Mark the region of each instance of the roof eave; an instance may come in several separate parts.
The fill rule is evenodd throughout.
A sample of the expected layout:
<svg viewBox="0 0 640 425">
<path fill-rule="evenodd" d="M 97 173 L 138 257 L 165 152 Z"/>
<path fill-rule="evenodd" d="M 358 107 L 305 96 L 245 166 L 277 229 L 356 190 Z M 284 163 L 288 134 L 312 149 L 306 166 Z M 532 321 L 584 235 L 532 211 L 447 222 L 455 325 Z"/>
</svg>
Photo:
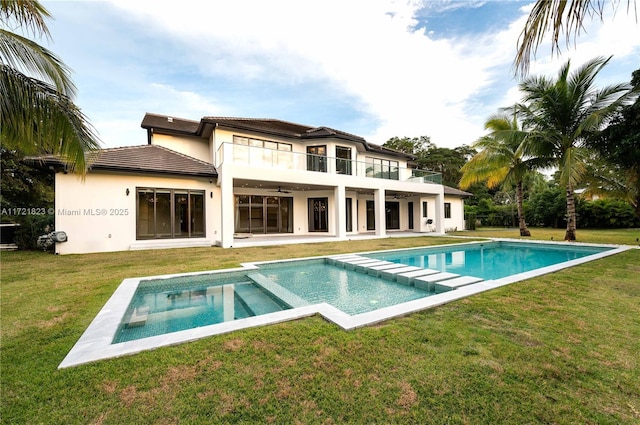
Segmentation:
<svg viewBox="0 0 640 425">
<path fill-rule="evenodd" d="M 217 178 L 218 176 L 217 172 L 213 172 L 209 173 L 205 172 L 183 172 L 168 170 L 161 170 L 157 169 L 151 170 L 145 170 L 137 168 L 131 167 L 116 166 L 100 165 L 95 166 L 91 167 L 89 171 L 113 171 L 147 175 L 152 174 L 170 175 L 179 176 L 188 176 L 212 178 Z"/>
</svg>

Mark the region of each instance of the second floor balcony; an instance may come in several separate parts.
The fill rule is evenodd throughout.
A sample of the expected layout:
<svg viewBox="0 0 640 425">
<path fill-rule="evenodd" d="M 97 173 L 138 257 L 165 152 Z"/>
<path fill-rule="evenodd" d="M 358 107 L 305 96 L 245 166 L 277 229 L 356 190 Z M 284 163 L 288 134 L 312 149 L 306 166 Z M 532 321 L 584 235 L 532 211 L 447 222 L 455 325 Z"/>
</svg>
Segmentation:
<svg viewBox="0 0 640 425">
<path fill-rule="evenodd" d="M 235 165 L 242 165 L 254 167 L 327 173 L 421 183 L 442 184 L 442 175 L 429 170 L 425 170 L 395 166 L 388 161 L 378 161 L 374 158 L 368 158 L 364 161 L 357 161 L 348 159 L 296 152 L 289 150 L 279 150 L 260 147 L 227 143 L 223 143 L 218 149 L 216 157 L 216 168 L 226 163 L 230 162 Z"/>
</svg>

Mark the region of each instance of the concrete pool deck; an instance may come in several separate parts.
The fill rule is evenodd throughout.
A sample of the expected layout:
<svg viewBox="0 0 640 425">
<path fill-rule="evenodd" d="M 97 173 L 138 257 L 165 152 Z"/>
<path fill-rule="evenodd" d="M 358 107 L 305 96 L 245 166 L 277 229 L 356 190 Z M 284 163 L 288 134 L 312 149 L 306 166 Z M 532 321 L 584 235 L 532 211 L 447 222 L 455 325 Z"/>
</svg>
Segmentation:
<svg viewBox="0 0 640 425">
<path fill-rule="evenodd" d="M 260 264 L 317 259 L 328 259 L 366 257 L 367 253 L 360 253 L 337 256 L 328 256 L 242 264 L 239 268 L 124 279 L 61 363 L 58 368 L 65 368 L 105 359 L 138 353 L 142 351 L 173 345 L 243 329 L 288 321 L 319 314 L 329 321 L 347 330 L 373 324 L 444 304 L 516 282 L 554 272 L 636 248 L 632 246 L 534 241 L 526 241 L 527 245 L 533 243 L 571 246 L 604 247 L 611 249 L 580 258 L 499 279 L 471 282 L 467 275 L 464 280 L 454 276 L 430 281 L 429 276 L 436 276 L 439 272 L 432 270 L 418 268 L 398 273 L 396 279 L 414 279 L 414 283 L 422 279 L 427 284 L 442 284 L 450 281 L 450 291 L 356 315 L 349 315 L 326 303 L 305 305 L 287 310 L 226 322 L 120 343 L 112 344 L 114 337 L 140 282 L 144 280 L 234 272 L 257 273 Z M 369 262 L 372 268 L 388 266 L 377 261 Z M 518 240 L 506 239 L 491 239 L 492 241 L 523 242 Z M 483 242 L 469 242 L 454 245 L 461 246 Z M 387 272 L 394 269 L 383 269 L 375 272 Z M 367 261 L 362 261 L 357 264 L 361 266 Z M 445 245 L 450 249 L 453 245 Z"/>
</svg>

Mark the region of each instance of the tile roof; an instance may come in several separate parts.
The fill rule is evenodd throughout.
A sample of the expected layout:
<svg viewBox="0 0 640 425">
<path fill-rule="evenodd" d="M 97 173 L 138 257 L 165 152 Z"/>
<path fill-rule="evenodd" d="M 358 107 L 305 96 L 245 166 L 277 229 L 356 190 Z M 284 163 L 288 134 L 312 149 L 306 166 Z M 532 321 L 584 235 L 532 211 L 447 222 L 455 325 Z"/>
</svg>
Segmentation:
<svg viewBox="0 0 640 425">
<path fill-rule="evenodd" d="M 447 195 L 451 195 L 463 197 L 470 197 L 475 196 L 471 193 L 467 192 L 451 187 L 444 185 L 444 194 Z"/>
<path fill-rule="evenodd" d="M 299 137 L 307 132 L 311 127 L 303 125 L 275 119 L 257 118 L 214 117 L 203 117 L 202 121 L 208 123 L 232 127 L 284 135 L 291 137 Z"/>
<path fill-rule="evenodd" d="M 173 134 L 185 134 L 202 137 L 209 137 L 213 128 L 219 126 L 293 138 L 303 140 L 311 140 L 332 137 L 363 144 L 364 150 L 414 160 L 415 156 L 381 146 L 370 144 L 362 137 L 349 133 L 324 126 L 314 127 L 276 119 L 262 118 L 219 117 L 213 116 L 203 117 L 199 122 L 161 115 L 147 113 L 143 119 L 141 126 L 148 130 Z"/>
<path fill-rule="evenodd" d="M 200 126 L 200 121 L 196 121 L 179 118 L 174 118 L 169 116 L 146 113 L 142 122 L 141 127 L 146 129 L 153 128 L 158 128 L 184 134 L 196 134 Z"/>
<path fill-rule="evenodd" d="M 96 158 L 91 163 L 89 170 L 103 170 L 151 173 L 207 177 L 218 177 L 215 167 L 211 164 L 157 145 L 143 145 L 138 146 L 102 149 L 95 154 Z M 50 155 L 44 155 L 25 158 L 28 162 L 57 166 L 61 166 L 65 163 L 58 156 Z"/>
</svg>

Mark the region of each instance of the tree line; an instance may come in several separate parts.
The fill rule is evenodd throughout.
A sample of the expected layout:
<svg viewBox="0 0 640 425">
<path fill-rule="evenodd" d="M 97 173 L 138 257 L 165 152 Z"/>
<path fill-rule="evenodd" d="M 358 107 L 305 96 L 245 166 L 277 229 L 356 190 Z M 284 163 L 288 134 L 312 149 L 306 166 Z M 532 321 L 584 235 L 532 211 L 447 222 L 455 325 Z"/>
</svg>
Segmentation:
<svg viewBox="0 0 640 425">
<path fill-rule="evenodd" d="M 640 214 L 640 69 L 633 72 L 630 83 L 613 84 L 599 89 L 595 84 L 596 76 L 612 58 L 599 58 L 592 60 L 572 71 L 570 61 L 564 64 L 555 78 L 532 76 L 519 83 L 523 101 L 504 108 L 486 120 L 485 129 L 489 132 L 470 145 L 453 149 L 439 148 L 426 136 L 411 138 L 392 138 L 385 143 L 386 147 L 415 155 L 417 165 L 443 173 L 444 184 L 467 190 L 476 195 L 467 203 L 467 214 L 484 218 L 485 223 L 493 225 L 518 225 L 521 236 L 531 236 L 527 224 L 566 226 L 565 240 L 576 241 L 576 228 L 580 226 L 599 227 L 631 227 L 639 225 Z M 564 200 L 564 208 L 553 207 L 546 202 L 550 198 Z M 556 170 L 553 179 L 547 182 L 541 171 Z M 586 198 L 601 198 L 593 203 L 585 203 Z M 577 200 L 576 191 L 582 196 Z"/>
</svg>

